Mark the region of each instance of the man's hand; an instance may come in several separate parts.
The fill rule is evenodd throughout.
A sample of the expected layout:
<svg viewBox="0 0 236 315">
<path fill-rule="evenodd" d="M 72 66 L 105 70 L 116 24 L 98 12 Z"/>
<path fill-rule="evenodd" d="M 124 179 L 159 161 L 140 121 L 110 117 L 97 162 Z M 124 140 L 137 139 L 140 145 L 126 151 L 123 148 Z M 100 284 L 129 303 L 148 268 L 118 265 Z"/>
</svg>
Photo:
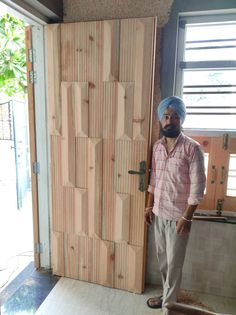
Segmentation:
<svg viewBox="0 0 236 315">
<path fill-rule="evenodd" d="M 152 208 L 151 207 L 149 208 L 145 211 L 145 222 L 149 225 L 151 225 L 153 221 L 154 215 L 152 211 Z"/>
<path fill-rule="evenodd" d="M 190 232 L 191 226 L 191 221 L 187 221 L 185 220 L 181 217 L 177 223 L 176 228 L 177 235 L 178 234 L 188 234 Z"/>
</svg>

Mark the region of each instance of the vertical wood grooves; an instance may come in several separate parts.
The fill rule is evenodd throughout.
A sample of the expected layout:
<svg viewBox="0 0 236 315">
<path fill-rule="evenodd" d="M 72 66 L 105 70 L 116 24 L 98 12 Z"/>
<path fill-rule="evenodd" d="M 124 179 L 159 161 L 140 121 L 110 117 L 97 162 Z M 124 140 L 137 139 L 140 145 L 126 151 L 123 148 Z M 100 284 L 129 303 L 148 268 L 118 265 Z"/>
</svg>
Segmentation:
<svg viewBox="0 0 236 315">
<path fill-rule="evenodd" d="M 119 81 L 122 82 L 127 82 L 134 81 L 134 67 L 135 39 L 135 28 L 136 20 L 134 19 L 128 19 L 126 20 L 122 20 L 121 23 L 121 29 L 120 50 L 120 62 Z"/>
<path fill-rule="evenodd" d="M 76 31 L 75 30 L 75 26 L 74 22 L 69 24 L 61 24 L 61 73 L 62 81 L 68 81 L 66 82 L 77 81 L 78 79 L 77 69 L 78 67 L 78 59 L 76 58 L 77 48 L 77 44 L 78 36 Z"/>
<path fill-rule="evenodd" d="M 52 229 L 55 231 L 64 231 L 63 209 L 62 200 L 62 175 L 61 168 L 62 170 L 61 157 L 61 138 L 57 136 L 51 136 L 50 139 L 51 139 L 50 144 L 51 142 L 51 171 L 52 193 Z"/>
<path fill-rule="evenodd" d="M 85 189 L 80 189 L 76 188 L 74 189 L 75 197 L 75 205 L 74 203 L 75 209 L 75 233 L 78 235 L 84 235 L 84 236 L 88 235 L 88 191 Z"/>
<path fill-rule="evenodd" d="M 131 175 L 128 174 L 128 170 L 132 169 L 131 159 L 132 149 L 132 142 L 130 141 L 117 140 L 116 143 L 116 152 L 115 150 L 116 158 L 115 178 L 116 184 L 116 192 L 121 193 L 130 193 Z"/>
<path fill-rule="evenodd" d="M 49 110 L 51 145 L 52 199 L 52 251 L 53 273 L 135 292 L 142 293 L 144 278 L 144 221 L 143 217 L 145 194 L 139 191 L 139 176 L 127 174 L 130 169 L 139 171 L 139 163 L 147 158 L 148 129 L 151 101 L 151 96 L 154 18 L 135 19 L 74 23 L 48 27 L 51 66 L 49 76 Z"/>
<path fill-rule="evenodd" d="M 121 289 L 127 289 L 128 285 L 127 272 L 127 247 L 125 244 L 117 243 L 116 242 L 115 249 L 115 287 Z"/>
<path fill-rule="evenodd" d="M 63 185 L 74 186 L 75 184 L 75 133 L 74 114 L 73 91 L 73 83 L 62 82 L 62 147 L 63 179 Z"/>
<path fill-rule="evenodd" d="M 98 138 L 102 137 L 102 117 L 103 113 L 101 97 L 102 95 L 102 84 L 99 82 L 95 82 L 88 85 L 90 86 L 89 91 L 89 137 L 92 138 Z"/>
<path fill-rule="evenodd" d="M 110 240 L 110 241 L 114 240 L 114 224 L 115 200 L 114 181 L 115 159 L 115 140 L 108 140 L 104 139 L 103 142 L 103 215 L 102 238 L 105 240 Z"/>
<path fill-rule="evenodd" d="M 103 139 L 114 139 L 115 137 L 116 122 L 117 112 L 117 91 L 118 85 L 117 87 L 117 82 L 104 82 L 103 85 L 103 98 L 102 96 L 103 102 Z"/>
<path fill-rule="evenodd" d="M 77 23 L 76 26 L 77 33 L 79 37 L 79 43 L 77 47 L 78 69 L 78 80 L 81 81 L 88 82 L 93 84 L 102 80 L 102 22 L 84 22 L 80 23 Z"/>
<path fill-rule="evenodd" d="M 102 139 L 90 138 L 88 142 L 88 199 L 89 221 L 89 237 L 101 238 L 102 230 L 102 171 L 103 173 L 102 166 Z"/>
<path fill-rule="evenodd" d="M 88 118 L 89 112 L 89 102 L 88 87 L 88 83 L 86 82 L 77 82 L 73 84 L 73 105 L 75 113 L 74 112 L 75 128 L 75 135 L 79 137 L 88 137 L 88 130 L 89 122 Z"/>
<path fill-rule="evenodd" d="M 81 280 L 86 281 L 90 281 L 89 274 L 90 276 L 91 264 L 91 260 L 89 254 L 89 249 L 90 239 L 86 237 L 79 237 L 78 240 L 78 278 Z"/>
<path fill-rule="evenodd" d="M 67 234 L 66 232 L 65 237 L 65 276 L 71 278 L 78 279 L 78 238 L 73 234 Z"/>
<path fill-rule="evenodd" d="M 48 92 L 48 104 L 50 104 L 49 109 L 49 120 L 50 134 L 55 135 L 61 135 L 61 115 L 60 92 L 60 86 L 61 76 L 60 71 L 61 67 L 60 52 L 60 24 L 52 24 L 46 26 L 47 34 L 47 51 L 51 51 L 48 55 L 47 65 L 48 69 L 48 85 L 50 86 L 50 90 Z"/>
<path fill-rule="evenodd" d="M 119 77 L 119 41 L 120 25 L 120 21 L 118 20 L 111 20 L 107 21 L 104 21 L 103 26 L 103 81 L 118 81 Z"/>
<path fill-rule="evenodd" d="M 88 187 L 87 179 L 88 175 L 88 138 L 80 137 L 76 137 L 76 187 L 80 188 L 84 188 L 84 189 Z"/>
<path fill-rule="evenodd" d="M 65 232 L 70 233 L 75 233 L 75 222 L 74 203 L 75 199 L 74 194 L 74 188 L 72 187 L 63 187 L 63 204 L 64 212 L 65 228 Z"/>
<path fill-rule="evenodd" d="M 123 82 L 118 84 L 117 103 L 118 101 L 117 108 L 117 112 L 116 133 L 116 138 L 119 139 L 126 140 L 130 140 L 132 139 L 133 125 L 133 118 L 134 96 L 134 87 L 133 83 L 127 82 Z"/>
<path fill-rule="evenodd" d="M 53 273 L 60 276 L 64 276 L 65 274 L 65 266 L 64 259 L 65 261 L 64 242 L 64 234 L 65 233 L 52 231 L 52 263 Z"/>
<path fill-rule="evenodd" d="M 145 203 L 144 192 L 139 192 L 139 176 L 131 176 L 131 202 L 130 225 L 130 244 L 136 245 L 143 246 L 144 240 L 144 217 Z M 147 141 L 133 141 L 132 152 L 136 152 L 136 154 L 132 155 L 132 165 L 135 170 L 139 170 L 140 162 L 146 160 L 147 152 Z M 148 177 L 148 171 L 147 174 Z"/>
</svg>

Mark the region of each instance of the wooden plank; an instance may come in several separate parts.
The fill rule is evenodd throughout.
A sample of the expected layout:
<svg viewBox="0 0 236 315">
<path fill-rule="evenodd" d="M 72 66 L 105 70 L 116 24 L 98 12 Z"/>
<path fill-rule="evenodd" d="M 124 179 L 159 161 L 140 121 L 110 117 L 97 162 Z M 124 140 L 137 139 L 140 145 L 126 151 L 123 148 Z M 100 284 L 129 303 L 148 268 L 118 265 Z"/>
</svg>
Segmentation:
<svg viewBox="0 0 236 315">
<path fill-rule="evenodd" d="M 79 274 L 78 267 L 78 237 L 74 234 L 69 234 L 65 233 L 65 276 L 70 278 L 77 279 L 78 279 Z"/>
<path fill-rule="evenodd" d="M 88 143 L 88 200 L 89 222 L 89 237 L 96 237 L 101 238 L 102 226 L 102 139 L 93 138 L 89 138 Z"/>
<path fill-rule="evenodd" d="M 102 21 L 96 21 L 94 22 L 88 22 L 78 23 L 74 24 L 78 38 L 78 42 L 76 44 L 77 61 L 78 69 L 78 81 L 87 82 L 91 85 L 102 81 L 102 61 L 103 57 L 102 44 Z"/>
<path fill-rule="evenodd" d="M 76 187 L 86 189 L 88 186 L 87 182 L 88 170 L 88 139 L 84 137 L 76 137 Z"/>
<path fill-rule="evenodd" d="M 141 192 L 139 189 L 140 179 L 140 175 L 130 175 L 131 191 L 131 198 L 130 221 L 130 230 L 129 243 L 133 245 L 141 246 L 145 246 L 144 239 L 145 226 L 144 223 L 145 199 L 145 191 Z M 146 161 L 147 153 L 147 145 L 148 145 L 147 141 L 136 141 L 138 140 L 132 142 L 132 152 L 136 152 L 132 156 L 132 162 L 131 162 L 133 169 L 139 171 L 140 169 L 140 161 Z M 146 177 L 149 174 L 148 169 L 146 170 Z"/>
<path fill-rule="evenodd" d="M 115 241 L 118 242 L 129 242 L 129 238 L 130 220 L 130 208 L 131 204 L 130 199 L 130 195 L 128 194 L 116 194 L 116 206 L 115 223 L 116 221 L 115 228 Z"/>
<path fill-rule="evenodd" d="M 135 64 L 134 77 L 134 105 L 133 128 L 133 139 L 138 140 L 148 140 L 149 134 L 149 120 L 152 101 L 152 92 L 153 62 L 153 43 L 155 18 L 152 19 L 148 18 L 145 18 L 136 20 L 135 45 L 135 56 L 134 60 Z"/>
<path fill-rule="evenodd" d="M 128 256 L 128 248 L 126 244 L 122 243 L 115 243 L 115 288 L 126 290 L 127 290 L 128 286 L 128 270 L 127 266 Z"/>
<path fill-rule="evenodd" d="M 61 24 L 61 80 L 70 82 L 74 81 L 78 81 L 78 54 L 79 53 L 78 48 L 78 37 L 77 28 L 75 23 L 65 23 Z M 79 80 L 80 81 L 87 81 L 85 80 Z"/>
<path fill-rule="evenodd" d="M 90 281 L 90 275 L 92 267 L 91 252 L 91 239 L 87 237 L 79 237 L 78 240 L 78 278 L 81 280 L 86 281 Z"/>
<path fill-rule="evenodd" d="M 100 247 L 99 254 L 100 252 L 100 257 L 99 266 L 100 264 L 99 277 L 100 279 L 99 282 L 102 286 L 103 285 L 110 287 L 114 287 L 114 264 L 115 260 L 114 249 L 114 243 L 112 242 L 104 241 L 100 241 Z"/>
<path fill-rule="evenodd" d="M 127 82 L 119 82 L 118 85 L 118 101 L 117 112 L 116 135 L 116 139 L 127 140 L 128 140 L 132 139 L 132 135 L 133 129 L 132 125 L 133 117 L 134 92 L 134 87 L 133 83 Z"/>
<path fill-rule="evenodd" d="M 74 113 L 73 90 L 73 83 L 62 82 L 62 141 L 62 160 L 63 170 L 62 174 L 63 178 L 63 185 L 70 186 L 75 186 L 75 132 Z"/>
<path fill-rule="evenodd" d="M 49 119 L 50 135 L 61 135 L 61 115 L 60 92 L 60 77 L 61 75 L 60 70 L 61 66 L 60 61 L 60 24 L 49 24 L 45 26 L 46 32 L 47 42 L 46 40 L 47 48 L 47 61 L 48 77 L 47 75 L 48 81 L 48 99 Z"/>
<path fill-rule="evenodd" d="M 114 184 L 115 162 L 115 140 L 105 139 L 103 141 L 103 201 L 102 210 L 103 208 L 102 216 L 103 220 L 102 227 L 102 239 L 112 241 L 114 240 L 115 216 L 115 189 Z"/>
<path fill-rule="evenodd" d="M 103 86 L 101 82 L 97 81 L 98 82 L 89 83 L 89 137 L 92 138 L 101 138 L 103 133 L 103 120 L 102 122 L 103 114 L 102 93 Z"/>
<path fill-rule="evenodd" d="M 143 291 L 142 285 L 143 271 L 143 247 L 132 246 L 120 243 L 116 243 L 115 246 L 115 287 L 121 289 L 136 293 L 142 293 Z"/>
<path fill-rule="evenodd" d="M 119 35 L 120 27 L 120 21 L 118 20 L 111 20 L 107 21 L 104 21 L 103 24 L 103 81 L 118 81 L 119 69 L 119 39 L 120 33 Z"/>
<path fill-rule="evenodd" d="M 128 277 L 129 275 L 128 282 L 128 290 L 135 293 L 142 293 L 143 291 L 143 249 L 142 247 L 134 246 L 128 246 Z"/>
<path fill-rule="evenodd" d="M 136 20 L 134 19 L 125 19 L 120 21 L 120 54 L 119 75 L 119 81 L 122 82 L 133 82 L 135 78 L 134 76 L 135 72 L 135 49 L 136 49 L 135 45 L 135 41 L 136 37 L 135 38 Z"/>
<path fill-rule="evenodd" d="M 103 139 L 114 139 L 115 137 L 116 122 L 117 112 L 118 90 L 118 86 L 117 82 L 104 82 L 103 85 L 102 104 L 103 102 Z"/>
<path fill-rule="evenodd" d="M 103 85 L 103 207 L 103 211 L 102 238 L 105 240 L 114 240 L 114 227 L 115 197 L 114 181 L 115 155 L 115 140 L 114 142 L 115 134 L 116 123 L 117 105 L 117 82 L 104 82 Z"/>
<path fill-rule="evenodd" d="M 65 224 L 65 232 L 72 234 L 76 233 L 75 232 L 75 195 L 74 188 L 72 187 L 63 187 L 63 212 Z"/>
<path fill-rule="evenodd" d="M 133 169 L 132 160 L 132 142 L 130 141 L 120 140 L 116 140 L 115 155 L 116 153 L 115 164 L 115 191 L 118 193 L 128 193 L 129 195 L 131 188 L 131 175 L 128 174 L 128 170 Z"/>
<path fill-rule="evenodd" d="M 61 137 L 57 136 L 52 136 L 50 137 L 51 153 L 51 182 L 52 188 L 51 190 L 52 202 L 51 206 L 52 210 L 52 217 L 51 228 L 55 231 L 61 231 L 61 232 L 65 230 L 63 212 L 62 188 L 62 172 L 61 149 Z"/>
<path fill-rule="evenodd" d="M 81 235 L 85 236 L 88 235 L 88 191 L 85 189 L 74 188 L 75 200 L 75 223 L 74 221 L 75 227 L 75 232 L 77 235 Z"/>
<path fill-rule="evenodd" d="M 64 260 L 65 256 L 64 249 L 64 233 L 60 232 L 52 231 L 52 252 L 51 256 L 52 262 L 52 266 L 53 274 L 61 276 L 64 276 L 65 274 L 65 267 Z"/>
<path fill-rule="evenodd" d="M 89 111 L 89 102 L 88 87 L 88 83 L 86 82 L 77 82 L 73 84 L 73 99 L 75 114 L 74 112 L 75 126 L 75 135 L 78 137 L 88 137 L 89 127 L 88 119 Z"/>
<path fill-rule="evenodd" d="M 91 254 L 90 258 L 92 262 L 92 268 L 90 271 L 90 280 L 91 282 L 100 284 L 105 285 L 109 287 L 113 287 L 114 283 L 113 284 L 114 278 L 114 243 L 93 238 L 94 239 L 90 239 L 90 254 Z"/>
</svg>

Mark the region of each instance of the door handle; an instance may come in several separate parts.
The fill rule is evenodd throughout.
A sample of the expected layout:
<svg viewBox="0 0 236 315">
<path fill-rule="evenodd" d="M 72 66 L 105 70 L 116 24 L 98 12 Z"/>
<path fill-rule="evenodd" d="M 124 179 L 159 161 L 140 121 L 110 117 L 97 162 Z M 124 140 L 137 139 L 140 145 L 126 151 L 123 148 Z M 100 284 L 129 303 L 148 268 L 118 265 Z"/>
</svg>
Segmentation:
<svg viewBox="0 0 236 315">
<path fill-rule="evenodd" d="M 142 193 L 143 192 L 146 190 L 145 184 L 146 185 L 145 181 L 146 175 L 146 161 L 142 161 L 141 160 L 140 165 L 139 171 L 134 170 L 130 170 L 127 172 L 131 175 L 139 175 L 139 189 Z"/>
</svg>

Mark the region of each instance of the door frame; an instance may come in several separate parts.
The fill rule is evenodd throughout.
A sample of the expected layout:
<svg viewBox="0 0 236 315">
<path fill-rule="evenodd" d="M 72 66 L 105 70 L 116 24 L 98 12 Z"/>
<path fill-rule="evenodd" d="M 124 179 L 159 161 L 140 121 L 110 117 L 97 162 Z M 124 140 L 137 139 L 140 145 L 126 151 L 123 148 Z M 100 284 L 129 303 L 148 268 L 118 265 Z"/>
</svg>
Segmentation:
<svg viewBox="0 0 236 315">
<path fill-rule="evenodd" d="M 50 191 L 49 153 L 49 136 L 47 123 L 46 82 L 45 59 L 44 27 L 50 19 L 40 14 L 36 10 L 32 12 L 32 8 L 24 5 L 20 0 L 18 4 L 8 0 L 1 1 L 9 8 L 9 12 L 15 16 L 25 21 L 31 27 L 32 39 L 32 53 L 33 59 L 32 68 L 34 75 L 35 81 L 32 85 L 32 93 L 30 101 L 33 102 L 32 106 L 33 110 L 29 115 L 29 130 L 33 131 L 32 136 L 30 148 L 31 164 L 31 173 L 34 178 L 32 178 L 32 208 L 33 216 L 34 246 L 35 268 L 51 268 L 50 253 Z M 39 173 L 36 175 L 33 171 L 33 162 L 39 162 Z"/>
</svg>

